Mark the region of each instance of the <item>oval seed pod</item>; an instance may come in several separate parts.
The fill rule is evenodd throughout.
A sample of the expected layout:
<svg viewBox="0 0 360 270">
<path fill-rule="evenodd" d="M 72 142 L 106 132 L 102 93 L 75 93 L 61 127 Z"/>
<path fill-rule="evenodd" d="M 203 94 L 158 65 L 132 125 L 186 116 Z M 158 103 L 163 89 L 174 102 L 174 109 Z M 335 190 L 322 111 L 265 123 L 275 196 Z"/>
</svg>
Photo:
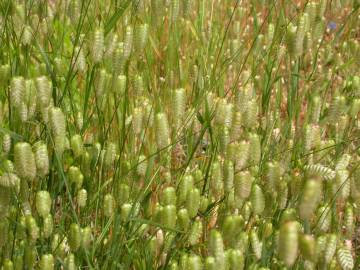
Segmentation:
<svg viewBox="0 0 360 270">
<path fill-rule="evenodd" d="M 346 232 L 346 235 L 348 239 L 352 239 L 352 238 L 354 231 L 354 226 L 355 222 L 354 211 L 353 206 L 348 202 L 346 205 L 344 219 L 344 224 Z"/>
<path fill-rule="evenodd" d="M 19 177 L 15 174 L 11 173 L 5 173 L 1 176 L 0 177 L 0 186 L 4 188 L 16 188 L 20 186 L 20 181 Z"/>
<path fill-rule="evenodd" d="M 337 123 L 342 113 L 344 113 L 346 105 L 346 100 L 344 96 L 337 96 L 337 95 L 333 97 L 333 98 L 330 105 L 328 119 L 330 124 L 331 123 Z"/>
<path fill-rule="evenodd" d="M 355 118 L 358 114 L 360 110 L 360 98 L 357 98 L 353 100 L 351 106 L 349 110 L 349 113 L 350 117 Z"/>
<path fill-rule="evenodd" d="M 14 150 L 14 154 L 15 168 L 17 173 L 20 177 L 25 179 L 30 180 L 34 179 L 36 175 L 36 169 L 35 158 L 31 148 L 30 144 L 25 142 L 20 142 L 15 145 Z"/>
<path fill-rule="evenodd" d="M 66 257 L 65 262 L 65 269 L 68 270 L 76 270 L 77 268 L 75 261 L 75 257 L 73 253 L 71 253 Z"/>
<path fill-rule="evenodd" d="M 73 136 L 72 136 L 70 140 L 70 145 L 75 157 L 80 157 L 83 153 L 84 152 L 83 143 L 81 136 L 82 135 L 77 134 Z"/>
<path fill-rule="evenodd" d="M 72 223 L 70 226 L 68 238 L 68 242 L 71 250 L 75 252 L 80 247 L 81 243 L 81 233 L 79 225 L 75 223 Z"/>
<path fill-rule="evenodd" d="M 259 240 L 257 232 L 256 232 L 254 228 L 250 233 L 250 240 L 252 251 L 253 251 L 255 256 L 257 260 L 260 260 L 262 256 L 262 249 L 263 243 Z"/>
<path fill-rule="evenodd" d="M 161 203 L 165 206 L 166 205 L 176 205 L 176 192 L 174 188 L 172 187 L 168 187 L 163 190 L 163 191 Z"/>
<path fill-rule="evenodd" d="M 180 209 L 178 212 L 177 216 L 178 222 L 179 225 L 181 230 L 185 231 L 189 228 L 190 222 L 190 218 L 187 209 Z"/>
<path fill-rule="evenodd" d="M 44 218 L 50 213 L 51 207 L 51 199 L 50 195 L 48 191 L 38 191 L 36 195 L 36 208 L 40 216 L 41 216 Z"/>
<path fill-rule="evenodd" d="M 337 245 L 337 235 L 333 234 L 331 234 L 327 236 L 327 238 L 326 245 L 324 251 L 324 260 L 325 264 L 330 264 L 331 260 L 332 260 L 335 254 Z"/>
<path fill-rule="evenodd" d="M 241 170 L 246 166 L 250 152 L 250 146 L 249 142 L 243 140 L 237 145 L 235 155 L 235 171 L 237 171 Z"/>
<path fill-rule="evenodd" d="M 223 194 L 223 178 L 221 166 L 220 162 L 216 161 L 212 164 L 211 169 L 210 188 L 211 194 L 217 199 L 219 199 Z"/>
<path fill-rule="evenodd" d="M 2 142 L 2 150 L 7 154 L 8 154 L 11 148 L 11 136 L 7 133 L 5 134 L 4 134 Z"/>
<path fill-rule="evenodd" d="M 330 229 L 332 216 L 331 213 L 331 208 L 328 206 L 322 206 L 324 207 L 319 207 L 317 214 L 318 220 L 317 225 L 320 231 L 325 232 L 326 232 Z"/>
<path fill-rule="evenodd" d="M 208 256 L 205 261 L 205 270 L 217 270 L 216 261 L 215 263 L 215 258 L 211 256 Z"/>
<path fill-rule="evenodd" d="M 91 54 L 93 62 L 96 64 L 102 61 L 103 56 L 105 48 L 104 41 L 104 32 L 102 28 L 98 28 L 96 29 L 95 30 L 93 36 L 91 48 Z"/>
<path fill-rule="evenodd" d="M 66 142 L 66 126 L 65 117 L 63 113 L 60 108 L 53 107 L 49 109 L 49 117 L 50 125 L 54 138 L 54 142 L 56 151 L 60 154 L 65 150 Z"/>
<path fill-rule="evenodd" d="M 316 208 L 320 198 L 321 194 L 321 183 L 317 181 L 313 180 L 307 180 L 304 187 L 303 193 L 300 200 L 299 207 L 299 212 L 300 218 L 305 219 L 309 219 L 314 212 Z"/>
<path fill-rule="evenodd" d="M 181 121 L 184 115 L 186 107 L 186 97 L 185 90 L 182 88 L 178 89 L 176 89 L 173 93 L 173 98 L 172 115 L 174 120 L 175 128 L 177 129 L 180 127 Z"/>
<path fill-rule="evenodd" d="M 132 125 L 134 133 L 137 135 L 141 134 L 141 133 L 143 129 L 143 119 L 144 115 L 143 113 L 143 109 L 139 107 L 140 108 L 135 108 L 133 113 L 132 116 Z"/>
<path fill-rule="evenodd" d="M 51 248 L 52 252 L 58 256 L 63 259 L 64 258 L 66 254 L 66 249 L 67 251 L 68 247 L 66 243 L 67 240 L 66 237 L 60 237 L 60 235 L 55 233 L 53 239 L 51 243 Z"/>
<path fill-rule="evenodd" d="M 91 228 L 87 226 L 87 227 L 81 229 L 81 246 L 85 249 L 89 249 L 92 241 L 92 235 Z"/>
<path fill-rule="evenodd" d="M 14 270 L 14 265 L 12 261 L 8 259 L 5 259 L 3 265 L 2 269 L 5 270 Z"/>
<path fill-rule="evenodd" d="M 257 184 L 253 185 L 250 196 L 250 199 L 252 207 L 254 214 L 260 214 L 264 211 L 265 207 L 265 197 L 262 190 Z"/>
<path fill-rule="evenodd" d="M 40 270 L 53 270 L 54 268 L 54 258 L 52 254 L 44 254 L 46 255 L 42 255 L 39 265 Z"/>
<path fill-rule="evenodd" d="M 166 147 L 170 144 L 170 133 L 167 118 L 165 114 L 163 113 L 157 113 L 156 115 L 155 122 L 156 142 L 157 142 L 158 150 L 160 150 Z"/>
<path fill-rule="evenodd" d="M 104 215 L 107 217 L 111 217 L 114 213 L 115 209 L 115 202 L 114 197 L 110 194 L 106 194 L 104 198 L 104 206 L 103 204 L 104 210 Z"/>
<path fill-rule="evenodd" d="M 295 262 L 297 258 L 298 248 L 298 226 L 297 222 L 291 221 L 281 225 L 279 237 L 279 247 L 278 245 L 279 251 L 278 249 L 280 259 L 284 262 L 287 267 L 291 267 Z"/>
<path fill-rule="evenodd" d="M 32 216 L 28 215 L 25 220 L 27 234 L 30 241 L 35 242 L 39 237 L 39 228 L 37 224 L 35 219 Z"/>
<path fill-rule="evenodd" d="M 42 233 L 43 233 L 44 238 L 48 238 L 52 235 L 53 229 L 53 218 L 51 214 L 49 214 L 45 217 L 44 217 Z"/>
<path fill-rule="evenodd" d="M 225 256 L 223 239 L 222 238 L 221 233 L 216 230 L 212 230 L 210 233 L 209 246 L 209 251 L 210 255 L 214 257 L 217 268 L 218 269 L 224 270 L 226 262 L 225 261 Z"/>
<path fill-rule="evenodd" d="M 196 188 L 192 188 L 188 193 L 186 203 L 186 208 L 188 211 L 190 218 L 194 218 L 196 216 L 200 206 L 200 190 Z"/>
<path fill-rule="evenodd" d="M 162 224 L 167 227 L 170 228 L 175 228 L 176 222 L 176 206 L 174 205 L 167 205 L 163 207 L 163 209 L 161 215 Z"/>
<path fill-rule="evenodd" d="M 41 108 L 49 107 L 52 96 L 51 97 L 52 91 L 52 84 L 50 80 L 45 76 L 43 76 L 36 78 L 35 83 L 35 84 L 37 91 L 37 102 Z"/>
<path fill-rule="evenodd" d="M 258 135 L 254 133 L 251 133 L 249 136 L 249 140 L 250 144 L 249 149 L 249 159 L 252 163 L 257 164 L 260 162 L 261 154 L 261 144 L 260 139 Z"/>
<path fill-rule="evenodd" d="M 68 176 L 71 183 L 75 184 L 75 187 L 78 189 L 80 189 L 83 183 L 83 181 L 84 177 L 79 168 L 75 166 L 71 166 L 68 171 Z"/>
<path fill-rule="evenodd" d="M 230 161 L 226 160 L 224 163 L 224 190 L 227 194 L 228 193 L 233 190 L 234 186 L 234 165 L 232 161 Z"/>
<path fill-rule="evenodd" d="M 240 250 L 236 249 L 234 250 L 230 250 L 229 255 L 229 269 L 232 270 L 240 270 L 244 269 L 244 256 Z"/>
<path fill-rule="evenodd" d="M 36 248 L 32 244 L 26 243 L 24 251 L 24 265 L 29 269 L 33 269 L 34 266 L 36 261 L 36 256 L 37 256 L 36 252 Z"/>
<path fill-rule="evenodd" d="M 139 25 L 136 27 L 134 39 L 134 43 L 135 51 L 138 53 L 142 53 L 145 47 L 147 42 L 149 29 L 149 25 L 145 23 L 140 25 Z"/>
<path fill-rule="evenodd" d="M 33 145 L 33 149 L 34 153 L 36 166 L 38 175 L 45 177 L 49 172 L 49 157 L 47 148 L 46 144 L 41 141 L 38 141 Z"/>
<path fill-rule="evenodd" d="M 188 192 L 193 188 L 194 184 L 194 180 L 192 175 L 185 175 L 183 179 L 181 181 L 179 185 L 178 192 L 178 202 L 181 204 L 185 202 L 186 201 Z"/>
<path fill-rule="evenodd" d="M 315 251 L 316 246 L 316 242 L 313 236 L 304 234 L 299 236 L 299 244 L 302 256 L 307 260 L 311 261 L 315 261 L 316 257 L 316 249 Z"/>
<path fill-rule="evenodd" d="M 235 176 L 235 182 L 234 186 L 235 190 L 235 196 L 236 196 L 241 199 L 246 199 L 250 196 L 252 184 L 253 184 L 254 178 L 250 173 L 249 171 L 242 171 Z"/>
<path fill-rule="evenodd" d="M 285 42 L 286 40 L 286 45 L 290 55 L 295 55 L 296 51 L 296 35 L 297 27 L 295 26 L 290 22 L 287 27 L 286 31 Z"/>
<path fill-rule="evenodd" d="M 19 108 L 19 107 L 22 101 L 23 102 L 25 94 L 26 87 L 25 80 L 23 77 L 17 76 L 19 77 L 13 77 L 10 83 L 10 101 L 13 107 L 14 106 L 15 108 Z"/>
<path fill-rule="evenodd" d="M 201 259 L 199 256 L 195 255 L 190 255 L 187 261 L 187 268 L 185 269 L 192 270 L 202 270 L 203 268 L 202 264 Z M 179 0 L 174 0 L 177 1 Z"/>
<path fill-rule="evenodd" d="M 130 55 L 132 50 L 133 44 L 133 29 L 131 25 L 130 25 L 126 26 L 126 28 L 124 42 L 124 56 L 126 59 L 129 58 Z"/>
<path fill-rule="evenodd" d="M 117 147 L 115 143 L 109 142 L 111 143 L 108 143 L 105 150 L 104 159 L 104 164 L 107 168 L 108 167 L 112 166 L 116 158 L 117 151 L 116 149 Z"/>
<path fill-rule="evenodd" d="M 188 240 L 187 240 L 190 245 L 196 245 L 200 240 L 202 236 L 203 232 L 203 226 L 202 222 L 198 217 L 192 225 L 188 236 Z"/>
<path fill-rule="evenodd" d="M 350 270 L 354 268 L 354 259 L 352 255 L 351 250 L 345 245 L 344 245 L 340 247 L 337 252 L 337 260 L 342 270 Z"/>
<path fill-rule="evenodd" d="M 84 208 L 86 206 L 87 200 L 87 191 L 84 189 L 80 189 L 77 193 L 77 201 L 78 205 L 80 208 Z"/>
<path fill-rule="evenodd" d="M 128 203 L 124 203 L 121 207 L 121 213 L 120 211 L 121 220 L 125 222 L 128 218 L 130 214 L 132 207 L 132 205 Z"/>
<path fill-rule="evenodd" d="M 128 201 L 130 194 L 130 188 L 127 184 L 121 183 L 118 188 L 117 199 L 118 204 L 121 205 Z"/>
</svg>

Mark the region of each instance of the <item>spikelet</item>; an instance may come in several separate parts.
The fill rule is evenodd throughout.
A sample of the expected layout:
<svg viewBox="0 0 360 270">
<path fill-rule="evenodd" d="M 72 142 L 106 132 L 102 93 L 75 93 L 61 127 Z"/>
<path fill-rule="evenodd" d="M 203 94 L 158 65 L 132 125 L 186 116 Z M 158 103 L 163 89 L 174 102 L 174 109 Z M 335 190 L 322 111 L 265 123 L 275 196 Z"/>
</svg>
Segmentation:
<svg viewBox="0 0 360 270">
<path fill-rule="evenodd" d="M 34 34 L 32 29 L 31 26 L 27 25 L 25 25 L 23 29 L 23 34 L 22 32 L 21 40 L 22 44 L 26 46 L 26 45 L 30 45 L 33 39 L 33 36 Z"/>
<path fill-rule="evenodd" d="M 335 181 L 333 183 L 333 194 L 339 199 L 345 201 L 349 197 L 350 193 L 350 185 L 349 172 L 346 170 L 340 170 L 336 171 Z"/>
<path fill-rule="evenodd" d="M 49 172 L 49 159 L 48 152 L 46 144 L 41 141 L 37 141 L 33 146 L 33 149 L 34 153 L 36 166 L 38 175 L 42 177 L 45 177 Z"/>
<path fill-rule="evenodd" d="M 35 178 L 36 176 L 36 167 L 35 158 L 31 148 L 30 144 L 29 144 L 25 142 L 20 142 L 15 145 L 14 150 L 14 154 L 15 168 L 17 173 L 20 178 L 25 178 L 23 179 L 31 180 Z"/>
<path fill-rule="evenodd" d="M 172 23 L 175 23 L 177 20 L 179 15 L 180 9 L 180 5 L 179 0 L 170 0 L 170 4 L 171 18 Z"/>
<path fill-rule="evenodd" d="M 4 188 L 12 188 L 19 187 L 20 185 L 20 180 L 18 176 L 16 174 L 12 173 L 4 173 L 4 174 L 0 176 L 0 186 Z"/>
<path fill-rule="evenodd" d="M 354 231 L 355 218 L 354 213 L 354 209 L 352 205 L 348 202 L 346 205 L 344 219 L 343 225 L 344 225 L 346 231 L 346 235 L 348 239 L 352 239 L 352 238 Z"/>
<path fill-rule="evenodd" d="M 104 214 L 106 217 L 110 217 L 114 214 L 115 210 L 116 203 L 114 197 L 110 194 L 106 194 L 104 198 L 103 206 Z"/>
<path fill-rule="evenodd" d="M 77 193 L 77 201 L 78 205 L 80 208 L 84 208 L 86 206 L 87 200 L 87 191 L 84 189 L 80 189 Z"/>
<path fill-rule="evenodd" d="M 335 254 L 337 245 L 337 236 L 334 234 L 330 234 L 327 236 L 326 247 L 325 245 L 324 256 L 324 261 L 326 265 L 330 264 Z"/>
<path fill-rule="evenodd" d="M 197 255 L 190 255 L 187 261 L 187 265 L 186 269 L 189 270 L 202 270 L 203 268 L 202 262 L 200 257 Z M 171 1 L 176 1 L 178 2 L 180 0 L 173 0 Z"/>
<path fill-rule="evenodd" d="M 244 269 L 244 257 L 241 251 L 237 249 L 233 250 L 230 250 L 228 255 L 229 269 L 232 270 L 240 270 Z"/>
<path fill-rule="evenodd" d="M 83 183 L 83 181 L 84 177 L 80 169 L 76 166 L 70 166 L 68 172 L 68 176 L 71 183 L 75 185 L 76 189 L 80 189 Z"/>
<path fill-rule="evenodd" d="M 295 262 L 297 258 L 298 254 L 298 226 L 297 222 L 292 221 L 286 223 L 282 225 L 280 229 L 279 240 L 279 255 L 280 259 L 284 261 L 284 262 L 287 267 L 291 267 Z"/>
<path fill-rule="evenodd" d="M 211 194 L 217 199 L 218 199 L 222 196 L 224 187 L 223 186 L 223 177 L 220 162 L 216 161 L 212 164 L 211 171 L 211 177 L 209 186 L 210 188 Z"/>
<path fill-rule="evenodd" d="M 196 188 L 192 188 L 189 192 L 188 191 L 186 203 L 186 208 L 188 211 L 190 218 L 192 218 L 196 216 L 200 206 L 200 190 Z"/>
<path fill-rule="evenodd" d="M 227 159 L 224 163 L 224 174 L 223 172 L 224 178 L 224 189 L 225 193 L 231 192 L 233 190 L 234 184 L 234 165 L 232 161 L 227 161 Z"/>
<path fill-rule="evenodd" d="M 71 250 L 74 251 L 75 251 L 80 247 L 81 243 L 81 233 L 79 225 L 75 223 L 72 223 L 70 226 L 68 238 L 68 242 Z"/>
<path fill-rule="evenodd" d="M 147 169 L 148 165 L 147 159 L 146 156 L 142 155 L 141 156 L 140 154 L 139 159 L 136 171 L 138 175 L 143 176 L 143 178 L 146 174 Z"/>
<path fill-rule="evenodd" d="M 51 207 L 51 199 L 50 195 L 48 191 L 38 191 L 36 195 L 36 207 L 38 214 L 44 218 L 50 213 Z"/>
<path fill-rule="evenodd" d="M 335 178 L 335 172 L 329 168 L 324 166 L 320 164 L 312 164 L 304 166 L 304 168 L 308 175 L 309 176 L 319 177 L 324 179 L 325 180 L 331 180 Z"/>
<path fill-rule="evenodd" d="M 2 147 L 3 153 L 4 151 L 7 155 L 8 154 L 11 148 L 11 136 L 8 133 L 4 134 L 4 135 L 2 139 Z"/>
<path fill-rule="evenodd" d="M 180 209 L 177 214 L 178 224 L 181 230 L 186 232 L 190 225 L 190 218 L 187 209 L 183 209 L 185 208 L 181 209 Z"/>
<path fill-rule="evenodd" d="M 124 203 L 121 207 L 120 215 L 121 219 L 121 220 L 125 222 L 128 218 L 130 214 L 132 208 L 132 204 L 126 203 Z"/>
<path fill-rule="evenodd" d="M 124 42 L 124 55 L 125 59 L 128 59 L 131 53 L 133 46 L 133 29 L 131 25 L 128 25 L 126 28 Z"/>
<path fill-rule="evenodd" d="M 49 111 L 49 117 L 50 125 L 54 138 L 54 142 L 56 151 L 60 154 L 65 150 L 66 130 L 66 126 L 65 117 L 63 113 L 60 108 L 55 107 L 51 107 Z"/>
<path fill-rule="evenodd" d="M 45 76 L 41 76 L 41 77 L 36 78 L 35 83 L 37 91 L 37 101 L 40 107 L 45 108 L 49 106 L 50 104 L 51 98 L 52 84 L 50 80 L 46 77 Z"/>
<path fill-rule="evenodd" d="M 76 270 L 77 268 L 75 261 L 75 257 L 73 253 L 69 253 L 71 254 L 68 254 L 65 260 L 65 269 L 68 270 Z"/>
<path fill-rule="evenodd" d="M 255 184 L 256 185 L 253 185 L 250 196 L 251 203 L 254 214 L 260 214 L 264 211 L 265 207 L 265 197 L 261 188 L 259 185 Z"/>
<path fill-rule="evenodd" d="M 321 100 L 319 96 L 314 96 L 311 101 L 311 121 L 314 123 L 318 123 L 320 118 L 321 110 Z"/>
<path fill-rule="evenodd" d="M 190 175 L 185 175 L 183 179 L 181 181 L 179 185 L 178 192 L 178 202 L 181 204 L 185 202 L 187 198 L 187 195 L 194 185 L 194 180 L 192 176 Z"/>
<path fill-rule="evenodd" d="M 320 231 L 326 232 L 330 229 L 331 223 L 331 218 L 332 220 L 331 213 L 331 208 L 328 206 L 322 206 L 321 208 L 320 206 L 317 212 L 318 221 L 317 222 L 317 227 L 318 227 Z"/>
<path fill-rule="evenodd" d="M 173 100 L 172 113 L 174 121 L 175 127 L 177 129 L 179 128 L 183 117 L 185 112 L 186 104 L 186 99 L 185 90 L 182 88 L 178 89 L 176 89 L 173 93 Z"/>
<path fill-rule="evenodd" d="M 295 26 L 290 22 L 287 27 L 286 32 L 286 37 L 285 37 L 287 48 L 288 50 L 290 55 L 293 56 L 296 54 L 296 37 L 297 27 Z"/>
<path fill-rule="evenodd" d="M 167 147 L 170 143 L 170 134 L 169 127 L 166 115 L 163 113 L 158 113 L 156 114 L 155 125 L 156 138 L 158 149 L 159 150 L 160 150 Z"/>
<path fill-rule="evenodd" d="M 295 45 L 294 52 L 296 56 L 298 56 L 302 55 L 303 51 L 303 46 L 306 29 L 307 26 L 306 26 L 308 18 L 308 14 L 304 13 L 301 17 L 298 25 L 295 40 Z"/>
<path fill-rule="evenodd" d="M 203 233 L 203 225 L 201 220 L 197 218 L 193 223 L 190 230 L 187 241 L 189 244 L 190 245 L 196 245 L 200 240 Z"/>
<path fill-rule="evenodd" d="M 313 180 L 307 180 L 305 184 L 303 192 L 300 200 L 299 207 L 299 214 L 302 219 L 309 219 L 314 212 L 321 196 L 321 183 L 317 181 Z"/>
<path fill-rule="evenodd" d="M 316 243 L 314 237 L 310 235 L 304 234 L 299 236 L 299 245 L 301 252 L 302 255 L 306 260 L 313 261 L 315 260 L 315 251 Z"/>
<path fill-rule="evenodd" d="M 244 122 L 244 126 L 248 128 L 256 128 L 257 122 L 258 107 L 257 103 L 255 99 L 251 99 L 248 103 L 247 105 L 247 109 L 244 113 L 244 119 L 243 117 Z"/>
<path fill-rule="evenodd" d="M 260 260 L 262 256 L 262 252 L 263 244 L 264 243 L 260 242 L 256 229 L 255 228 L 251 230 L 250 235 L 250 241 L 252 250 L 257 260 Z"/>
<path fill-rule="evenodd" d="M 209 254 L 215 258 L 215 263 L 217 267 L 218 270 L 225 270 L 226 263 L 225 258 L 224 245 L 221 233 L 215 230 L 210 231 L 209 248 Z"/>
<path fill-rule="evenodd" d="M 166 205 L 163 209 L 161 213 L 161 220 L 163 225 L 168 228 L 175 228 L 176 224 L 177 217 L 176 214 L 176 206 L 174 205 Z"/>
<path fill-rule="evenodd" d="M 44 238 L 50 238 L 50 237 L 52 234 L 54 225 L 53 222 L 53 218 L 51 214 L 49 214 L 45 217 L 44 218 L 43 223 L 42 234 Z"/>
<path fill-rule="evenodd" d="M 87 226 L 87 227 L 81 229 L 81 246 L 85 249 L 89 249 L 92 241 L 92 233 L 91 228 Z"/>
<path fill-rule="evenodd" d="M 139 107 L 138 107 L 134 109 L 132 116 L 132 124 L 133 130 L 136 135 L 138 135 L 142 132 L 143 128 L 143 119 L 144 115 L 143 113 L 143 109 Z"/>
<path fill-rule="evenodd" d="M 94 31 L 91 47 L 91 55 L 92 59 L 95 64 L 100 63 L 102 60 L 105 48 L 104 41 L 104 32 L 102 28 L 98 28 Z"/>
<path fill-rule="evenodd" d="M 342 245 L 344 246 L 339 247 L 337 253 L 337 260 L 342 270 L 350 270 L 354 268 L 354 259 L 352 255 L 351 251 L 346 245 Z"/>
<path fill-rule="evenodd" d="M 27 108 L 27 119 L 31 119 L 34 115 L 36 110 L 37 102 L 37 91 L 33 80 L 26 80 L 25 98 L 23 102 L 24 103 L 26 108 Z"/>
<path fill-rule="evenodd" d="M 252 185 L 254 181 L 254 179 L 252 175 L 251 175 L 249 171 L 243 171 L 236 175 L 234 180 L 235 180 L 234 184 L 235 192 L 235 196 L 241 199 L 246 199 L 250 196 Z"/>
<path fill-rule="evenodd" d="M 234 111 L 234 116 L 233 114 L 232 120 L 230 132 L 230 137 L 232 141 L 238 140 L 239 139 L 241 135 L 242 123 L 242 113 L 237 111 Z"/>
<path fill-rule="evenodd" d="M 105 166 L 107 167 L 111 167 L 115 161 L 117 153 L 117 146 L 116 144 L 112 142 L 108 142 L 108 143 L 106 146 L 105 152 L 104 155 L 104 161 L 103 161 Z"/>
<path fill-rule="evenodd" d="M 243 169 L 246 165 L 247 164 L 250 153 L 250 143 L 244 140 L 238 143 L 234 158 L 235 164 L 235 171 L 237 171 Z"/>
<path fill-rule="evenodd" d="M 257 164 L 260 162 L 261 154 L 261 144 L 260 139 L 258 135 L 254 133 L 250 133 L 249 136 L 249 140 L 250 144 L 249 149 L 249 159 L 252 163 Z"/>
<path fill-rule="evenodd" d="M 26 85 L 25 80 L 24 78 L 19 76 L 20 77 L 13 77 L 10 84 L 10 101 L 13 107 L 18 108 L 24 100 L 25 93 L 26 89 Z"/>
<path fill-rule="evenodd" d="M 34 242 L 39 238 L 40 231 L 35 219 L 31 215 L 27 215 L 25 219 L 26 229 L 29 241 Z"/>
<path fill-rule="evenodd" d="M 176 200 L 177 200 L 176 196 L 176 192 L 174 188 L 172 187 L 167 187 L 163 190 L 162 195 L 161 202 L 163 206 L 170 205 L 176 205 Z"/>
<path fill-rule="evenodd" d="M 143 49 L 144 51 L 148 39 L 149 25 L 145 23 L 145 24 L 138 25 L 136 28 L 134 38 L 134 47 L 136 52 L 138 53 L 142 53 Z"/>
<path fill-rule="evenodd" d="M 331 123 L 337 123 L 342 113 L 344 113 L 346 104 L 346 100 L 344 96 L 334 96 L 331 102 L 329 110 L 328 121 Z"/>
<path fill-rule="evenodd" d="M 115 33 L 114 33 L 107 39 L 106 46 L 104 56 L 106 58 L 108 58 L 112 56 L 118 44 L 118 40 L 119 38 L 117 34 Z"/>
<path fill-rule="evenodd" d="M 40 270 L 53 270 L 54 268 L 54 258 L 52 254 L 44 254 L 46 255 L 42 255 L 39 265 Z"/>
</svg>

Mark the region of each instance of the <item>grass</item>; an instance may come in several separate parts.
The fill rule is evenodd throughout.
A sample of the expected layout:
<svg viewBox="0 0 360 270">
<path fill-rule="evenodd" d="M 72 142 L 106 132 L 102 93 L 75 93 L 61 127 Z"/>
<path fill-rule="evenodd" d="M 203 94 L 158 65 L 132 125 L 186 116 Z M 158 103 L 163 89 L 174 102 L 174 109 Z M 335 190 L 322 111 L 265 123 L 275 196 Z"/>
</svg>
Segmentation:
<svg viewBox="0 0 360 270">
<path fill-rule="evenodd" d="M 357 269 L 360 265 L 358 228 L 359 222 L 360 192 L 359 126 L 360 94 L 358 19 L 360 3 L 356 0 L 319 1 L 211 0 L 58 0 L 2 0 L 0 4 L 0 135 L 2 143 L 0 157 L 0 269 L 219 269 Z M 40 191 L 47 191 L 51 200 L 36 199 Z"/>
</svg>

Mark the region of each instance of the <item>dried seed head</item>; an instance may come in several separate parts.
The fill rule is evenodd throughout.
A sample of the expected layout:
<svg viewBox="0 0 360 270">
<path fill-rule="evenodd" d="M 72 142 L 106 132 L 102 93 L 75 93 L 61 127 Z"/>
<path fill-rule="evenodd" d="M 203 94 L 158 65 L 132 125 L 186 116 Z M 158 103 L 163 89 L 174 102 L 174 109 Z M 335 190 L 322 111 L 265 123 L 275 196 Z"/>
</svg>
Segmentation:
<svg viewBox="0 0 360 270">
<path fill-rule="evenodd" d="M 279 255 L 280 259 L 284 261 L 284 262 L 287 267 L 291 267 L 295 262 L 297 258 L 298 254 L 298 223 L 293 221 L 292 221 L 285 223 L 281 226 L 280 230 L 279 241 Z"/>
<path fill-rule="evenodd" d="M 79 225 L 75 223 L 72 223 L 70 226 L 68 238 L 69 241 L 68 242 L 71 250 L 75 252 L 80 246 L 81 244 L 81 233 Z"/>
<path fill-rule="evenodd" d="M 113 196 L 110 194 L 106 194 L 104 198 L 104 203 L 103 207 L 104 211 L 104 215 L 107 217 L 111 217 L 114 213 L 115 209 L 114 210 L 116 203 L 115 205 L 115 200 Z"/>
<path fill-rule="evenodd" d="M 45 177 L 49 172 L 49 159 L 48 152 L 46 144 L 41 141 L 37 141 L 33 146 L 33 149 L 34 153 L 36 166 L 38 175 L 42 177 Z"/>
<path fill-rule="evenodd" d="M 95 64 L 101 62 L 103 57 L 105 47 L 104 44 L 104 32 L 102 28 L 97 28 L 94 32 L 92 42 L 92 48 L 91 52 L 92 60 L 93 60 Z"/>
<path fill-rule="evenodd" d="M 156 127 L 155 125 L 156 136 L 158 149 L 160 150 L 166 147 L 170 144 L 170 134 L 169 127 L 166 115 L 163 113 L 157 113 L 156 116 L 156 122 L 155 120 Z"/>
<path fill-rule="evenodd" d="M 86 206 L 87 200 L 87 191 L 84 189 L 80 189 L 77 194 L 77 202 L 80 208 L 84 208 Z"/>
</svg>

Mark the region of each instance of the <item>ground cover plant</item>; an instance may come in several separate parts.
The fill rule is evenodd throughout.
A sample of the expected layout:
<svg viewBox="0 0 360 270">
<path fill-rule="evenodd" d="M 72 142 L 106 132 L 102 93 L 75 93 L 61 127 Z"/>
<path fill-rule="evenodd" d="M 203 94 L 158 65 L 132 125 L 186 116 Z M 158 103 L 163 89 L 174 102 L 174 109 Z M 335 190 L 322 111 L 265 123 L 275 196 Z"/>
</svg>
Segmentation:
<svg viewBox="0 0 360 270">
<path fill-rule="evenodd" d="M 0 0 L 0 270 L 39 269 L 184 269 L 188 270 L 283 269 L 359 269 L 360 263 L 360 120 L 360 17 L 359 0 L 284 1 L 273 0 Z"/>
</svg>

